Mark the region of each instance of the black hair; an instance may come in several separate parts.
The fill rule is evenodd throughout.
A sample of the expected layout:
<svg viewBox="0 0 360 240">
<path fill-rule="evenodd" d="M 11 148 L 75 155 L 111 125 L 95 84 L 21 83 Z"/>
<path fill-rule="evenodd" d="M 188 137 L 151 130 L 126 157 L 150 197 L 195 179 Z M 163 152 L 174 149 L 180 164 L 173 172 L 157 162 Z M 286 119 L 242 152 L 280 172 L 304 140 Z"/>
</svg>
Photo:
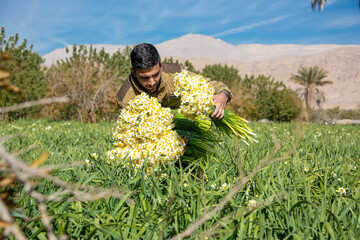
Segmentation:
<svg viewBox="0 0 360 240">
<path fill-rule="evenodd" d="M 148 69 L 154 66 L 160 62 L 160 56 L 157 50 L 152 44 L 147 43 L 143 43 L 138 45 L 132 50 L 130 56 L 132 67 L 135 71 L 139 69 Z"/>
</svg>

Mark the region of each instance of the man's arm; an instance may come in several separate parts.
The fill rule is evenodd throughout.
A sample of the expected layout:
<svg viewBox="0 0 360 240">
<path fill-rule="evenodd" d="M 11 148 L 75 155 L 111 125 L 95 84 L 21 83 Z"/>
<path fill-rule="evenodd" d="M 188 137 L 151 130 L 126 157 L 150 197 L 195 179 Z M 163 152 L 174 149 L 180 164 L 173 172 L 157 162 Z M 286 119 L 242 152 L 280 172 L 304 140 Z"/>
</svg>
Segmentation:
<svg viewBox="0 0 360 240">
<path fill-rule="evenodd" d="M 212 117 L 221 119 L 224 115 L 225 111 L 225 107 L 227 103 L 230 103 L 233 98 L 233 96 L 230 89 L 224 83 L 210 79 L 211 78 L 203 77 L 214 87 L 215 91 L 215 95 L 213 97 L 214 102 L 215 106 L 215 109 L 212 115 L 211 114 Z M 189 74 L 196 74 L 191 72 L 190 72 L 188 71 Z"/>
</svg>

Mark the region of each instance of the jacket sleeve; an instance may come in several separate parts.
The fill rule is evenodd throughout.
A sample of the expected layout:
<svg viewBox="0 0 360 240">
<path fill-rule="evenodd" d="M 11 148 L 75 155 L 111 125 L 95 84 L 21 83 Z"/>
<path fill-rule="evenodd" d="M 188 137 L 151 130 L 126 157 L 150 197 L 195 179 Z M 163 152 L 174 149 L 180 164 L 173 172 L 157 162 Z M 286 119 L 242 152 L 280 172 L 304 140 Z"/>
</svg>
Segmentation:
<svg viewBox="0 0 360 240">
<path fill-rule="evenodd" d="M 127 78 L 122 85 L 119 90 L 116 96 L 116 105 L 118 110 L 121 111 L 121 109 L 125 108 L 129 101 L 133 99 L 135 96 L 135 94 L 133 92 L 129 78 Z"/>
</svg>

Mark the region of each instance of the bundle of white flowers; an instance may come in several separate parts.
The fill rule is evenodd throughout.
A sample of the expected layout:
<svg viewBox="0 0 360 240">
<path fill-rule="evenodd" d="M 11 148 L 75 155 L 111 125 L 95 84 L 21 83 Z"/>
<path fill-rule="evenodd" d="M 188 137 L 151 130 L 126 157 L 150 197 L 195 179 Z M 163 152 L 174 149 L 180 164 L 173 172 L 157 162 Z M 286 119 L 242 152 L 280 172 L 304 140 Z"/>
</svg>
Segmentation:
<svg viewBox="0 0 360 240">
<path fill-rule="evenodd" d="M 125 166 L 132 168 L 136 171 L 145 164 L 146 171 L 157 171 L 162 163 L 172 162 L 178 159 L 183 153 L 185 145 L 184 140 L 176 132 L 172 130 L 174 126 L 173 122 L 174 118 L 172 111 L 168 108 L 163 108 L 156 98 L 150 97 L 143 93 L 129 103 L 126 109 L 123 109 L 117 122 L 117 128 L 113 134 L 114 144 L 117 148 L 107 152 L 107 159 L 122 163 L 126 160 Z"/>
<path fill-rule="evenodd" d="M 182 114 L 188 119 L 196 121 L 198 116 L 209 116 L 215 108 L 213 100 L 213 96 L 215 92 L 214 88 L 210 84 L 203 76 L 196 74 L 189 74 L 185 69 L 180 73 L 175 74 L 175 96 L 181 96 L 181 103 L 178 112 Z M 221 132 L 238 137 L 248 144 L 248 142 L 256 141 L 254 138 L 255 135 L 250 128 L 246 124 L 248 121 L 236 115 L 226 108 L 222 119 L 212 118 L 210 117 L 211 121 Z"/>
<path fill-rule="evenodd" d="M 207 116 L 211 113 L 211 109 L 214 105 L 213 98 L 215 91 L 214 89 L 203 76 L 195 74 L 196 75 L 190 75 L 187 71 L 183 70 L 181 73 L 177 73 L 174 78 L 175 82 L 175 90 L 174 94 L 177 96 L 181 96 L 181 104 L 178 112 L 182 114 L 186 117 L 193 120 L 198 116 L 203 115 Z"/>
</svg>

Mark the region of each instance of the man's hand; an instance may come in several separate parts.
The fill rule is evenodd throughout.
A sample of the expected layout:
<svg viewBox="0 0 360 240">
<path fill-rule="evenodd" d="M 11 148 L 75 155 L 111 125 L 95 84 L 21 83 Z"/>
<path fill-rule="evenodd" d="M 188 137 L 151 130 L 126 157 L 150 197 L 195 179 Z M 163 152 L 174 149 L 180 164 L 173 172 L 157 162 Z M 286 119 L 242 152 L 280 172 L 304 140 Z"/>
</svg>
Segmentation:
<svg viewBox="0 0 360 240">
<path fill-rule="evenodd" d="M 226 104 L 229 99 L 229 98 L 224 92 L 220 92 L 222 93 L 213 96 L 214 103 L 215 105 L 215 109 L 212 115 L 210 115 L 214 118 L 218 118 L 221 119 L 224 115 L 225 108 Z"/>
</svg>

